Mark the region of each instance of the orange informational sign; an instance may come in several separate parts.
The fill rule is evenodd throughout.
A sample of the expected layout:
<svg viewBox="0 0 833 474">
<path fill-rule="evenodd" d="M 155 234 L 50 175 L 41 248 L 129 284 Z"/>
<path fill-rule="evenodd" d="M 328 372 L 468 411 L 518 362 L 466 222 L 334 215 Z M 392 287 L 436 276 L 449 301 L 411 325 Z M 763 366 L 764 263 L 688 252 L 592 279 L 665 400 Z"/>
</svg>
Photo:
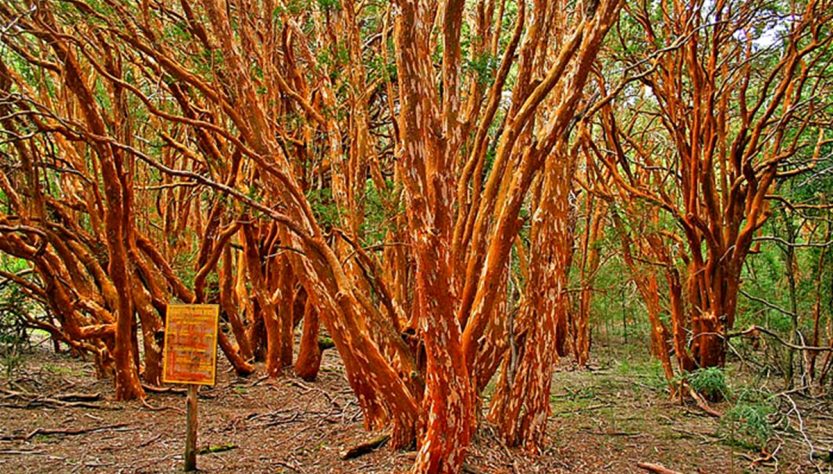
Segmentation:
<svg viewBox="0 0 833 474">
<path fill-rule="evenodd" d="M 167 308 L 163 366 L 163 381 L 167 383 L 175 383 L 205 385 L 213 385 L 215 381 L 218 320 L 219 309 L 218 305 L 198 304 L 169 304 Z"/>
</svg>

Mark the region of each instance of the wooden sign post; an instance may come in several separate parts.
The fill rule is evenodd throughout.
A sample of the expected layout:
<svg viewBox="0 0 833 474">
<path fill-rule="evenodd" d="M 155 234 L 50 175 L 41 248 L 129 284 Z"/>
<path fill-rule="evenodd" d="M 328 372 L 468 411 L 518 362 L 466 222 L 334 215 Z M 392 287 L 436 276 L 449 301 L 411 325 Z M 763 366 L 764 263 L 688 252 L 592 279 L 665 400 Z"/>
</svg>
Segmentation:
<svg viewBox="0 0 833 474">
<path fill-rule="evenodd" d="M 197 394 L 199 385 L 214 385 L 216 373 L 216 355 L 219 305 L 193 304 L 169 304 L 166 313 L 166 323 L 163 365 L 163 383 L 173 383 L 188 384 L 186 404 L 186 439 L 184 471 L 196 471 L 197 433 L 198 422 L 197 415 Z"/>
</svg>

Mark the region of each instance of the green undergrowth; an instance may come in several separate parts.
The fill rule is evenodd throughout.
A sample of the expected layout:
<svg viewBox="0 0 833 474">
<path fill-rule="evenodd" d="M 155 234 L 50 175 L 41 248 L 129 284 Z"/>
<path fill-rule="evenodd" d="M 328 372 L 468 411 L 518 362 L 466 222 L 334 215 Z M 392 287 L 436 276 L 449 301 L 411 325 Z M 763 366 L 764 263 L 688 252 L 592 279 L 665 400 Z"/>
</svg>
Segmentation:
<svg viewBox="0 0 833 474">
<path fill-rule="evenodd" d="M 738 394 L 731 408 L 726 411 L 720 421 L 720 425 L 717 433 L 725 444 L 755 451 L 762 450 L 773 435 L 774 431 L 773 418 L 777 411 L 774 401 L 774 395 L 758 389 L 743 388 Z"/>
</svg>

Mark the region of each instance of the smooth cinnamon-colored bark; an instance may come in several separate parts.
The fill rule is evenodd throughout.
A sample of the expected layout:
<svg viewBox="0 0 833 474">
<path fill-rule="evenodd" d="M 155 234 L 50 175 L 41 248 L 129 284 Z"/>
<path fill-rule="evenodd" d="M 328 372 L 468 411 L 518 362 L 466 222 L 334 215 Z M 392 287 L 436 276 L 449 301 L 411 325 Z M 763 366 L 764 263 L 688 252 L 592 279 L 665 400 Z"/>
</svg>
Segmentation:
<svg viewBox="0 0 833 474">
<path fill-rule="evenodd" d="M 296 374 L 304 380 L 311 381 L 316 379 L 321 364 L 322 352 L 318 342 L 320 324 L 318 313 L 308 299 L 305 304 L 303 319 L 303 330 L 299 346 L 298 354 L 294 368 Z"/>
</svg>

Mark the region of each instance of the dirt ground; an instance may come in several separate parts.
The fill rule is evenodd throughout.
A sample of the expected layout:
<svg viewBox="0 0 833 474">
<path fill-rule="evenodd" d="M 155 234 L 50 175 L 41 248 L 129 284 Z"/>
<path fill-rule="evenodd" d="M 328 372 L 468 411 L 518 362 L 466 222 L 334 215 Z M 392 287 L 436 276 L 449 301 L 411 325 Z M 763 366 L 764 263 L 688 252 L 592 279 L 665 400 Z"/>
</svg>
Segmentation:
<svg viewBox="0 0 833 474">
<path fill-rule="evenodd" d="M 775 455 L 769 462 L 753 462 L 763 455 L 726 442 L 719 421 L 694 406 L 684 406 L 669 400 L 660 383 L 646 370 L 647 358 L 615 354 L 602 348 L 592 371 L 574 371 L 566 361 L 555 373 L 547 450 L 537 457 L 503 446 L 490 426 L 483 425 L 467 459 L 467 473 L 618 473 L 641 472 L 636 463 L 649 461 L 684 473 L 801 472 L 833 472 L 833 464 L 809 457 L 808 443 L 825 454 L 833 448 L 833 411 L 830 400 L 797 398 L 803 418 L 790 417 L 795 429 L 780 430 L 768 445 Z M 113 402 L 111 381 L 95 379 L 92 363 L 40 351 L 28 356 L 20 368 L 0 378 L 0 473 L 58 472 L 139 473 L 175 472 L 182 466 L 184 439 L 184 395 L 177 393 L 152 393 L 146 404 Z M 198 457 L 200 471 L 215 473 L 380 473 L 407 472 L 414 453 L 392 452 L 387 446 L 352 460 L 340 459 L 345 450 L 379 436 L 363 429 L 359 410 L 334 351 L 327 351 L 319 381 L 310 384 L 290 376 L 268 381 L 258 375 L 239 379 L 221 359 L 217 386 L 200 390 L 199 445 L 209 451 Z M 84 401 L 84 395 L 101 394 L 98 400 Z"/>
</svg>

